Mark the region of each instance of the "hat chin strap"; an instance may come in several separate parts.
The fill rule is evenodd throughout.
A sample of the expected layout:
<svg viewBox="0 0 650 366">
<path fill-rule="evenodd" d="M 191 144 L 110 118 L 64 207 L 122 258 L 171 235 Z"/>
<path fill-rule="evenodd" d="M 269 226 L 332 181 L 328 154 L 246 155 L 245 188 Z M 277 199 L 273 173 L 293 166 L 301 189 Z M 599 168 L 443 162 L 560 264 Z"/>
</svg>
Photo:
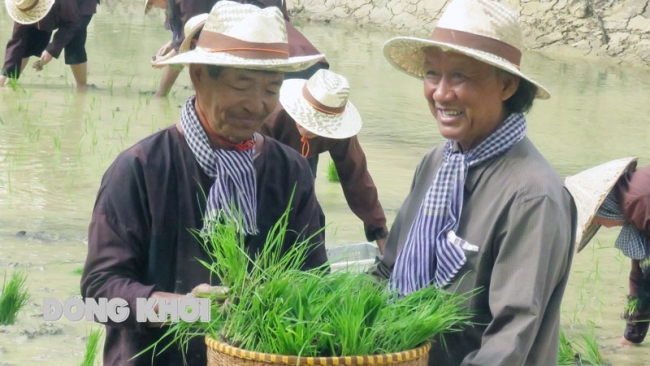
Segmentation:
<svg viewBox="0 0 650 366">
<path fill-rule="evenodd" d="M 200 107 L 198 99 L 198 93 L 196 93 L 195 106 L 200 120 L 202 124 L 206 129 L 206 133 L 208 137 L 212 137 L 220 143 L 230 148 L 232 148 L 238 151 L 243 151 L 252 150 L 255 146 L 255 142 L 254 137 L 248 140 L 246 140 L 240 143 L 233 143 L 227 140 L 223 137 L 215 132 L 210 125 L 208 121 Z"/>
<path fill-rule="evenodd" d="M 431 35 L 430 40 L 464 47 L 488 53 L 505 59 L 519 69 L 521 61 L 522 55 L 521 51 L 515 47 L 509 44 L 493 38 L 467 32 L 446 28 L 436 27 Z"/>
</svg>

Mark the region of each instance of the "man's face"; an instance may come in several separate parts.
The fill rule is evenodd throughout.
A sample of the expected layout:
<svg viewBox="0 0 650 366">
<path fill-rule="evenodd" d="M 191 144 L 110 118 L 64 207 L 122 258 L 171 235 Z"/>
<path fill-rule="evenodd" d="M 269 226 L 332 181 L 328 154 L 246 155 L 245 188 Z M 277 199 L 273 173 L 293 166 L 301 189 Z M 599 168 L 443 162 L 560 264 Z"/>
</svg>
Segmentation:
<svg viewBox="0 0 650 366">
<path fill-rule="evenodd" d="M 425 69 L 424 92 L 431 112 L 436 119 L 441 133 L 444 137 L 458 142 L 465 152 L 475 147 L 493 132 L 502 121 L 507 117 L 503 102 L 512 96 L 518 87 L 519 78 L 513 75 L 498 72 L 497 68 L 467 56 L 453 52 L 443 52 L 440 48 L 432 47 L 425 51 L 424 71 Z"/>
<path fill-rule="evenodd" d="M 213 131 L 233 143 L 238 143 L 250 139 L 253 134 L 258 131 L 263 122 L 276 108 L 279 102 L 279 91 L 284 77 L 283 73 L 259 71 L 224 67 L 216 79 L 208 74 L 207 65 L 193 64 L 190 68 L 191 77 L 196 90 L 199 106 Z"/>
</svg>

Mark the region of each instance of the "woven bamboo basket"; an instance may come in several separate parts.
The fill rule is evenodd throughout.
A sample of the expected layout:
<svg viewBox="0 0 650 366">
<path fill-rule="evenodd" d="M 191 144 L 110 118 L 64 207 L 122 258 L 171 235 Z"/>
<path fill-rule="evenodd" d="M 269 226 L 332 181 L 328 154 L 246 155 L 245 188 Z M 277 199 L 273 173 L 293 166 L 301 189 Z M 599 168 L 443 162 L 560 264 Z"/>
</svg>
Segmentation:
<svg viewBox="0 0 650 366">
<path fill-rule="evenodd" d="M 428 355 L 431 344 L 428 342 L 422 346 L 414 349 L 402 352 L 382 355 L 364 356 L 340 357 L 302 357 L 277 355 L 247 351 L 227 344 L 206 336 L 208 366 L 256 366 L 279 365 L 320 365 L 324 366 L 335 365 L 349 366 L 356 365 L 387 365 L 410 366 L 427 366 L 428 362 Z"/>
</svg>

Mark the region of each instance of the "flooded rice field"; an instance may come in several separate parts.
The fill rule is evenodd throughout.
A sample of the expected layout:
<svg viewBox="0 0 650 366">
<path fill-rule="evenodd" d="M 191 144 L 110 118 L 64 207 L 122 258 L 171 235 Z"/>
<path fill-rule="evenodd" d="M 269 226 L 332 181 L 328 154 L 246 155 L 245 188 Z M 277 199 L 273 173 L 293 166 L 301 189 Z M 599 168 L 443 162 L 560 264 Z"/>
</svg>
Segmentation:
<svg viewBox="0 0 650 366">
<path fill-rule="evenodd" d="M 0 365 L 76 365 L 82 361 L 87 335 L 97 324 L 67 321 L 43 322 L 41 305 L 44 296 L 64 300 L 79 292 L 80 271 L 86 255 L 86 233 L 97 190 L 104 171 L 119 152 L 153 132 L 177 122 L 182 104 L 192 93 L 187 72 L 182 73 L 168 98 L 158 99 L 151 96 L 162 74 L 149 65 L 150 58 L 171 35 L 162 28 L 163 16 L 159 10 L 143 18 L 140 3 L 128 5 L 113 1 L 102 5 L 89 27 L 89 81 L 99 89 L 77 94 L 70 70 L 61 60 L 54 60 L 39 74 L 28 66 L 16 89 L 0 88 L 0 275 L 19 269 L 27 270 L 30 301 L 13 326 L 0 327 Z M 532 53 L 525 54 L 523 70 L 549 88 L 554 96 L 549 101 L 537 101 L 529 115 L 529 136 L 563 177 L 604 162 L 627 156 L 639 156 L 641 165 L 650 164 L 650 106 L 647 95 L 650 85 L 650 71 Z M 408 191 L 416 165 L 429 148 L 442 141 L 422 95 L 421 83 L 391 68 L 381 53 L 381 46 L 392 34 L 383 31 L 306 23 L 298 27 L 327 57 L 333 70 L 349 77 L 352 88 L 351 98 L 365 119 L 360 139 L 390 223 Z M 621 348 L 617 344 L 625 325 L 621 318 L 626 299 L 629 262 L 612 246 L 618 231 L 602 229 L 588 248 L 576 256 L 563 307 L 562 327 L 568 335 L 594 334 L 605 360 L 612 365 L 647 365 L 650 355 L 649 341 L 637 348 Z M 325 172 L 329 157 L 321 156 L 316 192 L 328 218 L 328 246 L 365 241 L 361 223 L 349 210 L 339 185 L 327 181 Z M 0 43 L 4 47 L 11 31 L 11 21 L 3 6 L 0 10 Z"/>
</svg>

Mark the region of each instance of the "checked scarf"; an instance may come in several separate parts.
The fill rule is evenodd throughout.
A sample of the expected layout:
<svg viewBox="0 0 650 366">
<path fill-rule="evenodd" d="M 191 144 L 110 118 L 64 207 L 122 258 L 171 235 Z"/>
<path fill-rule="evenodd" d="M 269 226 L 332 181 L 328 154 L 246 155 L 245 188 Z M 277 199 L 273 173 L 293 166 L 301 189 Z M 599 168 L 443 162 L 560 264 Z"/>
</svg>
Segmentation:
<svg viewBox="0 0 650 366">
<path fill-rule="evenodd" d="M 444 147 L 443 165 L 438 169 L 436 176 L 423 201 L 408 234 L 406 242 L 399 254 L 391 275 L 390 288 L 398 290 L 400 296 L 405 296 L 422 288 L 432 285 L 439 287 L 446 285 L 467 261 L 462 248 L 448 240 L 448 232 L 457 230 L 463 204 L 464 186 L 469 167 L 503 154 L 526 136 L 526 121 L 523 114 L 515 113 L 510 115 L 491 135 L 476 147 L 466 152 L 453 151 L 454 141 L 448 140 Z"/>
<path fill-rule="evenodd" d="M 625 221 L 615 242 L 615 247 L 620 250 L 626 257 L 640 261 L 640 266 L 643 272 L 646 277 L 650 272 L 650 240 L 632 224 L 625 219 L 615 193 L 613 189 L 606 197 L 601 206 L 597 211 L 596 216 L 601 218 L 619 221 Z"/>
<path fill-rule="evenodd" d="M 209 192 L 204 224 L 204 229 L 211 220 L 218 220 L 224 217 L 242 225 L 239 229 L 248 234 L 258 234 L 256 219 L 257 208 L 256 185 L 256 174 L 252 158 L 253 150 L 241 151 L 234 150 L 214 149 L 210 146 L 208 138 L 202 127 L 194 106 L 195 97 L 191 96 L 188 100 L 181 113 L 181 124 L 184 131 L 184 136 L 198 163 L 202 169 L 207 175 L 215 180 Z M 241 213 L 241 220 L 237 215 Z"/>
</svg>

